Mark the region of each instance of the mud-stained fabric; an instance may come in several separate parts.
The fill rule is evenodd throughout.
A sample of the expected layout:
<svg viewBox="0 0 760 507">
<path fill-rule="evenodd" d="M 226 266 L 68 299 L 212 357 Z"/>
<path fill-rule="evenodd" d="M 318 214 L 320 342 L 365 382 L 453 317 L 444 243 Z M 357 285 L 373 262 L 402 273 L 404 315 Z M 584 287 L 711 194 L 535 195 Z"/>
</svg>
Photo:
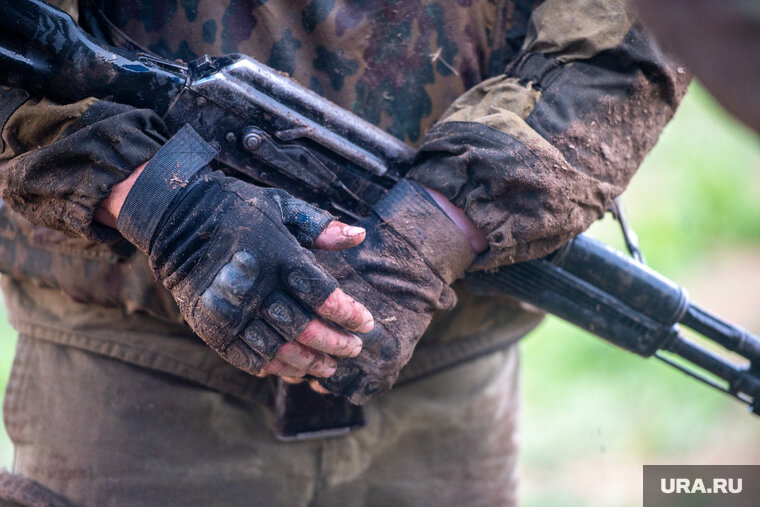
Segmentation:
<svg viewBox="0 0 760 507">
<path fill-rule="evenodd" d="M 636 18 L 635 14 L 625 0 L 545 0 L 533 10 L 523 50 L 540 53 L 555 57 L 563 63 L 591 58 L 600 53 L 617 47 L 631 28 Z"/>
<path fill-rule="evenodd" d="M 169 135 L 161 119 L 152 111 L 135 109 L 131 107 L 102 100 L 86 99 L 70 105 L 62 106 L 44 100 L 30 101 L 19 108 L 9 119 L 4 130 L 6 148 L 0 156 L 0 187 L 4 201 L 21 215 L 38 225 L 93 241 L 118 243 L 120 236 L 115 230 L 94 221 L 95 208 L 110 193 L 112 186 L 123 180 L 139 165 L 151 158 Z M 122 245 L 121 252 L 131 251 L 126 245 Z"/>
<path fill-rule="evenodd" d="M 344 437 L 282 444 L 273 438 L 274 415 L 267 404 L 227 397 L 198 385 L 70 347 L 60 346 L 22 334 L 4 401 L 5 426 L 16 447 L 16 470 L 81 505 L 197 505 L 378 506 L 460 505 L 516 506 L 516 421 L 518 416 L 517 377 L 517 350 L 502 351 L 395 390 L 393 396 L 381 397 L 365 406 L 368 425 Z"/>
<path fill-rule="evenodd" d="M 475 122 L 485 124 L 505 132 L 519 130 L 514 126 L 510 125 L 510 118 L 525 119 L 532 111 L 540 99 L 541 92 L 528 84 L 522 84 L 517 78 L 506 78 L 502 75 L 489 79 L 469 90 L 455 101 L 444 114 L 443 121 L 452 121 Z"/>
<path fill-rule="evenodd" d="M 35 99 L 29 100 L 12 112 L 3 126 L 3 136 L 5 144 L 2 159 L 9 160 L 32 149 L 43 146 L 48 146 L 61 137 L 67 129 L 95 103 L 98 99 L 90 98 L 72 104 L 62 105 L 56 104 L 46 99 Z M 3 101 L 8 100 L 4 94 Z"/>
<path fill-rule="evenodd" d="M 534 11 L 529 34 L 522 52 L 510 63 L 504 75 L 483 82 L 455 101 L 438 124 L 428 131 L 409 177 L 443 193 L 466 212 L 486 234 L 490 248 L 475 264 L 474 269 L 489 269 L 546 255 L 599 219 L 623 190 L 679 104 L 689 82 L 687 73 L 657 48 L 641 25 L 633 23 L 624 2 L 610 1 L 578 16 L 550 9 L 555 2 L 544 2 Z"/>
</svg>

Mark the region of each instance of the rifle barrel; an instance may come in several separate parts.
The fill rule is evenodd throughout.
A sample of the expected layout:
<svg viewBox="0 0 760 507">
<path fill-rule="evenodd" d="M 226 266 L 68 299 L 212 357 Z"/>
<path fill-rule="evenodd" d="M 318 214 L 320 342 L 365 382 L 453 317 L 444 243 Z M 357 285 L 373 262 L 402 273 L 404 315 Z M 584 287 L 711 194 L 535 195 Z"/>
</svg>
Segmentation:
<svg viewBox="0 0 760 507">
<path fill-rule="evenodd" d="M 733 364 L 724 358 L 676 333 L 666 344 L 663 349 L 681 357 L 690 363 L 699 367 L 726 381 L 729 387 L 726 392 L 749 404 L 752 411 L 760 415 L 760 378 L 751 369 Z M 720 389 L 720 387 L 700 375 L 667 361 L 666 361 L 698 379 Z"/>
<path fill-rule="evenodd" d="M 681 323 L 729 350 L 735 352 L 748 359 L 754 364 L 760 364 L 760 338 L 737 326 L 729 323 L 694 304 L 690 304 L 685 315 L 681 320 Z"/>
</svg>

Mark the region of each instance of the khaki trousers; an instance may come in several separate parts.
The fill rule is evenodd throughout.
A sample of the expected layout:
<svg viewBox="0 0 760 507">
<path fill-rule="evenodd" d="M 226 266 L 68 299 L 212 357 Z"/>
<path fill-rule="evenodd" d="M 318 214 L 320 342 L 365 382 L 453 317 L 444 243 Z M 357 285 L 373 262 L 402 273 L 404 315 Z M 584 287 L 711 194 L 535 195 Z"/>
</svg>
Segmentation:
<svg viewBox="0 0 760 507">
<path fill-rule="evenodd" d="M 273 410 L 265 403 L 247 402 L 180 378 L 22 333 L 5 398 L 4 415 L 7 430 L 16 447 L 15 470 L 80 504 L 96 506 L 162 505 L 373 506 L 499 506 L 516 504 L 516 442 L 518 353 L 515 346 L 397 388 L 366 405 L 367 426 L 344 437 L 285 443 L 273 439 Z"/>
</svg>

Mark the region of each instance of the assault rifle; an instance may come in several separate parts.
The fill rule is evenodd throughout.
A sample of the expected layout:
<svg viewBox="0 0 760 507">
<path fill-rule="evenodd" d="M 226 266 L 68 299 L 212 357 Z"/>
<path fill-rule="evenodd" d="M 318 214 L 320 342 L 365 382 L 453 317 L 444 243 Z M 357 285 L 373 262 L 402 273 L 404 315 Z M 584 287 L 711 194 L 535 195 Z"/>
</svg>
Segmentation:
<svg viewBox="0 0 760 507">
<path fill-rule="evenodd" d="M 188 64 L 164 60 L 147 54 L 134 54 L 106 45 L 84 32 L 71 17 L 39 0 L 4 0 L 0 9 L 0 82 L 65 104 L 92 96 L 155 110 L 174 132 L 187 122 L 220 151 L 217 160 L 229 173 L 261 185 L 280 187 L 349 221 L 359 219 L 409 168 L 416 153 L 411 147 L 259 62 L 242 55 L 206 56 Z M 760 338 L 713 315 L 690 302 L 684 289 L 638 261 L 582 234 L 546 258 L 506 266 L 493 273 L 468 275 L 468 280 L 501 295 L 514 297 L 574 324 L 618 346 L 645 357 L 654 356 L 696 378 L 747 403 L 753 412 L 760 415 Z M 739 364 L 688 339 L 679 330 L 685 325 L 724 349 L 743 357 L 748 364 Z"/>
</svg>

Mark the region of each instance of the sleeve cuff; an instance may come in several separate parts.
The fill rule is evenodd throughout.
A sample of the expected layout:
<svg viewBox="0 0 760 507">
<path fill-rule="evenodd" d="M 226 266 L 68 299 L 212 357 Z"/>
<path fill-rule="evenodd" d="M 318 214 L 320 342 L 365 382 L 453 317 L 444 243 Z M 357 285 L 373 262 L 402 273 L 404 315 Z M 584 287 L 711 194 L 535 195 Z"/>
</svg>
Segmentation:
<svg viewBox="0 0 760 507">
<path fill-rule="evenodd" d="M 148 163 L 130 191 L 119 214 L 117 226 L 122 235 L 144 252 L 148 251 L 152 238 L 162 219 L 178 195 L 182 194 L 195 175 L 215 157 L 217 151 L 210 145 L 190 126 L 186 125 L 164 144 Z"/>
<path fill-rule="evenodd" d="M 393 228 L 396 233 L 410 244 L 414 250 L 420 253 L 429 267 L 435 271 L 444 280 L 449 283 L 462 276 L 467 267 L 474 261 L 476 254 L 465 235 L 439 206 L 426 194 L 418 184 L 402 179 L 375 205 L 374 212 L 387 227 Z"/>
</svg>

